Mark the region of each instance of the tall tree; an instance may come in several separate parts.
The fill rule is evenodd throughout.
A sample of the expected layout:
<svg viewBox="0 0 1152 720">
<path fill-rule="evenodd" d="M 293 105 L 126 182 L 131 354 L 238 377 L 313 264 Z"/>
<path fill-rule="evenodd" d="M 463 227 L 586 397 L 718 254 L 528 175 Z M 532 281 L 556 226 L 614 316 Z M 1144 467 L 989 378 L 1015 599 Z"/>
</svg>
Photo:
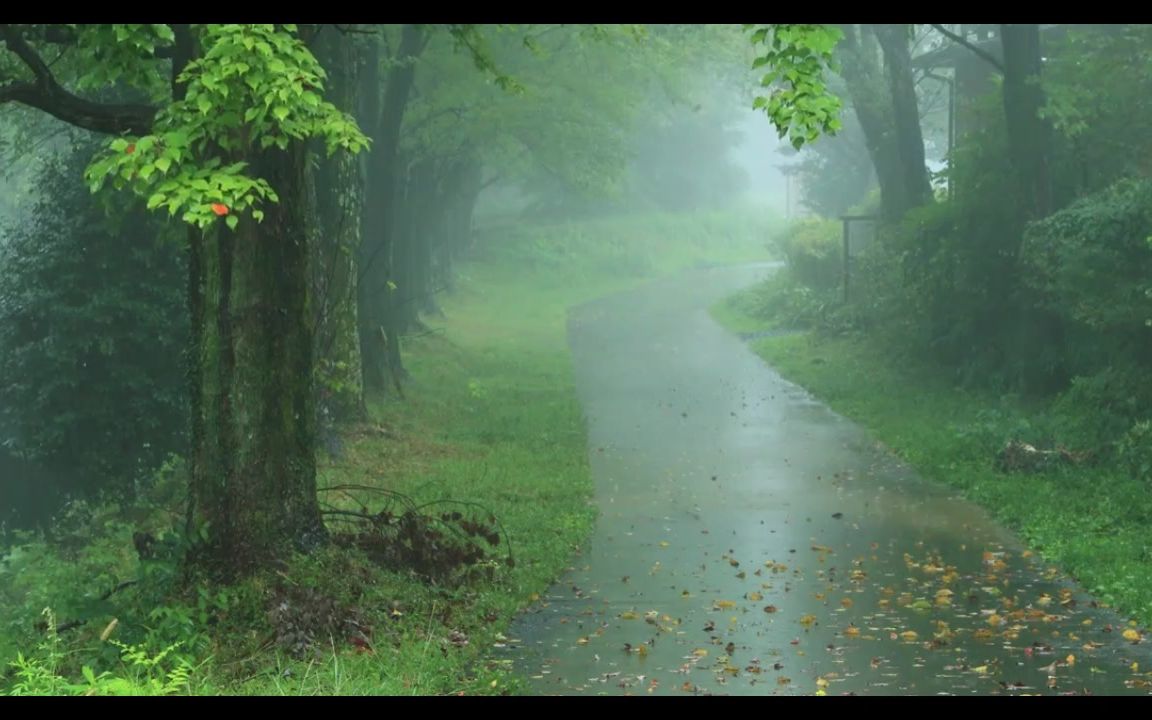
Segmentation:
<svg viewBox="0 0 1152 720">
<path fill-rule="evenodd" d="M 883 57 L 875 34 L 863 26 L 842 26 L 844 38 L 840 48 L 840 73 L 846 82 L 852 106 L 864 136 L 881 191 L 882 216 L 890 220 L 898 220 L 911 205 L 907 182 L 907 176 L 901 163 L 890 84 L 886 78 Z"/>
<path fill-rule="evenodd" d="M 1017 173 L 1022 202 L 1021 206 L 1023 217 L 1030 220 L 1045 217 L 1051 210 L 1051 186 L 1049 174 L 1049 160 L 1051 141 L 1051 127 L 1041 114 L 1046 102 L 1041 82 L 1042 62 L 1040 25 L 1036 24 L 1005 24 L 1000 26 L 1004 63 L 1003 99 L 1010 154 Z"/>
<path fill-rule="evenodd" d="M 297 547 L 311 545 L 324 537 L 315 489 L 312 322 L 309 297 L 305 140 L 322 136 L 330 152 L 340 147 L 355 151 L 366 143 L 352 121 L 320 97 L 323 72 L 304 43 L 311 31 L 288 25 L 142 25 L 30 26 L 0 25 L 8 52 L 0 62 L 0 101 L 19 102 L 86 129 L 119 135 L 86 172 L 94 191 L 109 181 L 146 197 L 149 210 L 162 208 L 193 226 L 188 235 L 192 378 L 190 526 L 207 530 L 209 541 L 201 556 L 234 577 Z M 77 87 L 132 84 L 148 98 L 101 104 L 78 95 L 63 83 L 40 49 L 52 42 L 70 51 L 70 62 L 54 66 L 74 72 Z"/>
<path fill-rule="evenodd" d="M 926 163 L 919 107 L 909 45 L 911 37 L 911 26 L 906 24 L 874 25 L 873 30 L 882 49 L 885 69 L 891 99 L 895 149 L 902 175 L 907 209 L 929 203 L 932 198 L 932 190 Z"/>
<path fill-rule="evenodd" d="M 363 223 L 363 237 L 359 254 L 359 318 L 364 386 L 366 391 L 379 392 L 386 388 L 390 379 L 397 389 L 404 373 L 399 346 L 400 318 L 394 292 L 398 287 L 394 279 L 393 250 L 400 193 L 398 159 L 400 134 L 416 74 L 416 63 L 429 41 L 424 27 L 404 24 L 399 31 L 399 42 L 394 54 L 387 58 L 388 67 L 384 83 L 380 79 L 380 68 L 385 59 L 379 56 L 380 43 L 373 44 L 369 50 L 368 65 L 362 80 L 361 124 L 372 139 L 374 146 L 368 162 Z"/>
<path fill-rule="evenodd" d="M 364 405 L 357 306 L 358 255 L 361 243 L 361 225 L 364 202 L 364 178 L 357 158 L 346 152 L 327 157 L 320 142 L 313 141 L 312 184 L 317 203 L 312 272 L 313 309 L 317 371 L 318 416 L 324 425 L 363 415 Z M 321 29 L 314 45 L 318 59 L 327 72 L 326 96 L 340 111 L 355 113 L 362 52 L 360 46 L 368 41 L 332 26 Z"/>
<path fill-rule="evenodd" d="M 854 111 L 864 135 L 881 190 L 881 214 L 888 220 L 898 220 L 909 210 L 930 201 L 932 194 L 926 165 L 918 104 L 912 72 L 907 25 L 842 26 L 844 40 L 840 47 L 840 73 L 845 80 Z"/>
</svg>

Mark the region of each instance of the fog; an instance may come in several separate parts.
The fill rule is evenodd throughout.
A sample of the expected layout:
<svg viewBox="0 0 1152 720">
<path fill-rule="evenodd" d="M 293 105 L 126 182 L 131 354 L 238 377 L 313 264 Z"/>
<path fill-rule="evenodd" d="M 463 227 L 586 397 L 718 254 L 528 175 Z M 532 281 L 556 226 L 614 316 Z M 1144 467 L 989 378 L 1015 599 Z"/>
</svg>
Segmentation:
<svg viewBox="0 0 1152 720">
<path fill-rule="evenodd" d="M 1152 184 L 1149 173 L 1152 26 L 1134 25 L 29 24 L 0 26 L 0 687 L 0 695 L 844 695 L 1149 694 L 1152 610 L 1152 419 Z"/>
</svg>

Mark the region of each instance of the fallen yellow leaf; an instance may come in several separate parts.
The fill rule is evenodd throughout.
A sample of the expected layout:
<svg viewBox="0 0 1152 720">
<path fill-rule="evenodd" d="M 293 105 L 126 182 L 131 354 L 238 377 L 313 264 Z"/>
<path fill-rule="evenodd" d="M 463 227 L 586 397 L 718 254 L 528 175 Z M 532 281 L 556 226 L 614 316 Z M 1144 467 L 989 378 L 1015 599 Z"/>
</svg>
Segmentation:
<svg viewBox="0 0 1152 720">
<path fill-rule="evenodd" d="M 1122 635 L 1124 639 L 1129 641 L 1135 643 L 1140 641 L 1141 637 L 1140 633 L 1138 631 L 1131 628 L 1128 628 L 1123 631 Z"/>
<path fill-rule="evenodd" d="M 900 637 L 904 640 L 909 642 L 917 640 L 918 636 L 917 632 L 910 630 L 900 633 Z"/>
</svg>

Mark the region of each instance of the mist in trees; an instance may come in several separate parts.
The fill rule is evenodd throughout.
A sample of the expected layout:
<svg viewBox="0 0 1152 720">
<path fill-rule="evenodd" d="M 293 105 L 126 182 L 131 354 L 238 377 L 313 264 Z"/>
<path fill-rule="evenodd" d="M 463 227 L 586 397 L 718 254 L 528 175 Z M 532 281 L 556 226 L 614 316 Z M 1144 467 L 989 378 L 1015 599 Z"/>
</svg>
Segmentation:
<svg viewBox="0 0 1152 720">
<path fill-rule="evenodd" d="M 0 561 L 0 592 L 29 605 L 67 596 L 64 629 L 105 644 L 124 613 L 132 642 L 216 648 L 206 637 L 265 635 L 294 659 L 339 635 L 361 655 L 417 635 L 404 617 L 428 618 L 442 655 L 502 639 L 470 641 L 451 613 L 467 607 L 470 632 L 498 627 L 561 570 L 592 527 L 592 474 L 584 442 L 595 417 L 581 415 L 565 343 L 581 326 L 570 308 L 676 273 L 753 260 L 780 260 L 769 279 L 739 297 L 761 333 L 805 333 L 884 356 L 894 368 L 1012 406 L 1045 407 L 1043 419 L 1012 430 L 1050 452 L 1094 458 L 1140 483 L 1152 479 L 1148 403 L 1152 401 L 1152 244 L 1148 25 L 896 24 L 751 25 L 387 24 L 0 24 L 0 555 L 43 566 L 53 593 L 29 590 Z M 57 621 L 7 632 L 0 621 L 0 661 Z M 73 567 L 102 588 L 56 593 Z M 685 297 L 716 279 L 701 273 L 685 281 Z"/>
<path fill-rule="evenodd" d="M 41 193 L 8 209 L 4 301 L 5 434 L 15 455 L 66 472 L 68 494 L 91 497 L 133 488 L 173 452 L 187 458 L 190 471 L 189 533 L 213 538 L 215 561 L 242 572 L 276 554 L 287 536 L 300 548 L 320 539 L 313 493 L 316 449 L 340 457 L 339 426 L 364 420 L 372 397 L 403 399 L 411 376 L 404 363 L 406 338 L 428 331 L 427 319 L 440 317 L 439 298 L 455 285 L 454 263 L 474 250 L 476 209 L 504 194 L 524 218 L 555 220 L 640 212 L 687 213 L 731 207 L 748 188 L 746 173 L 734 159 L 744 138 L 735 129 L 751 103 L 742 29 L 732 26 L 90 26 L 4 26 L 10 81 L 5 87 L 5 152 L 17 161 L 65 127 L 113 136 L 112 141 L 77 143 L 39 173 L 24 170 L 6 181 Z M 50 68 L 43 55 L 59 49 L 68 61 Z M 91 197 L 87 188 L 118 187 Z"/>
</svg>

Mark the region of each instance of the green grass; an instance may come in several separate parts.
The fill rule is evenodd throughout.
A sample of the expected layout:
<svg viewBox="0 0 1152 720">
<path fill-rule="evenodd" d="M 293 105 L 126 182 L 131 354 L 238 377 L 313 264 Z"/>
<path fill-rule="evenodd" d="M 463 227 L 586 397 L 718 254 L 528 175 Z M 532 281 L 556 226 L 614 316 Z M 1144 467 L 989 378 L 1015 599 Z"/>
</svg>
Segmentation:
<svg viewBox="0 0 1152 720">
<path fill-rule="evenodd" d="M 438 694 L 517 693 L 521 686 L 504 659 L 493 652 L 515 614 L 533 602 L 570 564 L 595 523 L 583 417 L 576 397 L 566 339 L 567 308 L 673 271 L 702 263 L 766 259 L 763 238 L 772 218 L 718 216 L 620 218 L 583 224 L 497 226 L 483 230 L 473 257 L 460 266 L 457 291 L 441 299 L 445 319 L 429 319 L 436 332 L 410 339 L 404 349 L 412 378 L 404 401 L 383 398 L 370 404 L 372 422 L 346 430 L 342 459 L 321 462 L 319 486 L 362 485 L 402 494 L 416 503 L 458 500 L 492 513 L 507 533 L 515 566 L 494 564 L 486 574 L 459 586 L 432 586 L 405 573 L 383 570 L 358 552 L 331 548 L 250 580 L 226 595 L 208 594 L 165 602 L 160 620 L 148 617 L 150 596 L 131 587 L 59 644 L 42 646 L 39 656 L 54 669 L 38 686 L 48 688 L 56 675 L 77 679 L 82 664 L 137 680 L 129 686 L 144 692 L 158 670 L 122 658 L 98 635 L 114 612 L 121 622 L 115 636 L 145 643 L 154 655 L 178 640 L 183 644 L 163 669 L 172 669 L 182 656 L 196 668 L 182 687 L 191 694 Z M 17 569 L 21 581 L 0 584 L 0 650 L 33 649 L 35 634 L 28 631 L 41 607 L 66 603 L 61 618 L 90 606 L 67 598 L 100 590 L 137 571 L 128 523 L 104 524 L 99 515 L 78 534 L 85 544 L 69 552 L 42 541 L 30 543 Z M 372 650 L 364 653 L 340 637 L 326 649 L 297 660 L 268 647 L 268 608 L 289 592 L 308 588 L 342 608 L 351 608 L 371 626 Z M 321 499 L 330 506 L 353 507 L 342 492 L 322 491 Z M 376 511 L 384 497 L 363 493 Z"/>
<path fill-rule="evenodd" d="M 834 337 L 811 332 L 758 339 L 752 348 L 786 377 L 811 391 L 838 413 L 859 423 L 927 478 L 956 488 L 991 512 L 1049 560 L 1059 564 L 1100 599 L 1144 623 L 1152 622 L 1152 497 L 1147 486 L 1108 462 L 1035 474 L 997 472 L 994 468 L 996 453 L 1008 439 L 1061 438 L 1060 429 L 1084 424 L 1085 418 L 1061 416 L 1059 407 L 1029 407 L 1016 400 L 955 388 L 930 367 L 901 358 L 860 334 Z M 713 311 L 718 321 L 740 332 L 771 325 L 761 318 L 740 315 L 732 303 L 721 303 Z M 1075 450 L 1074 435 L 1063 435 Z"/>
</svg>

